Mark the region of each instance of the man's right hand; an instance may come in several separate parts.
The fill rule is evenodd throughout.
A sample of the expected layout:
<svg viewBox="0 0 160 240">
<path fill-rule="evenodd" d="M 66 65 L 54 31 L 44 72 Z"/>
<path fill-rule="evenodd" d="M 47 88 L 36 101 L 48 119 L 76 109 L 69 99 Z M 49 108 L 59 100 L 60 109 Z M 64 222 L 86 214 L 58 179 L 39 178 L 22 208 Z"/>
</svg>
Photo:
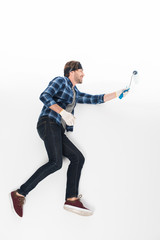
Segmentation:
<svg viewBox="0 0 160 240">
<path fill-rule="evenodd" d="M 70 113 L 63 109 L 59 114 L 60 114 L 68 126 L 70 126 L 74 125 L 75 121 L 75 116 L 74 118 L 73 114 Z"/>
<path fill-rule="evenodd" d="M 122 89 L 116 92 L 116 96 L 119 97 L 120 99 L 124 97 L 127 95 L 130 89 L 130 88 L 125 88 L 125 89 Z M 123 94 L 122 93 L 123 93 Z M 122 95 L 121 94 L 122 94 Z"/>
</svg>

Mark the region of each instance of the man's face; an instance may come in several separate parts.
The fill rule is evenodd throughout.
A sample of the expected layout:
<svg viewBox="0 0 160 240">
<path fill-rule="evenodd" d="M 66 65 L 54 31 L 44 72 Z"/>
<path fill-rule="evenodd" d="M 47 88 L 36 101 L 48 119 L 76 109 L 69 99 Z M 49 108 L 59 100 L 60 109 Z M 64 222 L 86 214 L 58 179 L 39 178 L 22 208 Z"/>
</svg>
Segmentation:
<svg viewBox="0 0 160 240">
<path fill-rule="evenodd" d="M 83 80 L 84 74 L 83 69 L 79 69 L 75 71 L 74 72 L 74 79 L 76 83 L 80 83 L 81 84 Z"/>
</svg>

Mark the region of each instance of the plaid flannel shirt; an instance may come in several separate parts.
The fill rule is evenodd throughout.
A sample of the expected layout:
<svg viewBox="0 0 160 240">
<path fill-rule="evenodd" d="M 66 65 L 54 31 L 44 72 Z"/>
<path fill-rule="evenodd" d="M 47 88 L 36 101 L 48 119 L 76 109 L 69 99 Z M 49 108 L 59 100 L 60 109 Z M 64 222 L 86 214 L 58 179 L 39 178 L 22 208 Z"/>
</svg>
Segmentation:
<svg viewBox="0 0 160 240">
<path fill-rule="evenodd" d="M 73 93 L 72 89 L 73 85 L 69 78 L 65 77 L 57 77 L 50 81 L 48 87 L 41 93 L 40 98 L 44 105 L 40 114 L 39 118 L 43 116 L 47 116 L 52 119 L 59 125 L 61 125 L 61 115 L 54 111 L 49 108 L 50 106 L 54 104 L 58 104 L 61 108 L 65 109 L 68 104 L 72 103 L 73 99 Z M 74 88 L 76 93 L 75 108 L 76 104 L 76 103 L 97 104 L 104 103 L 104 94 L 98 95 L 92 95 L 85 93 L 79 91 L 75 85 Z M 73 131 L 73 126 L 70 126 L 66 125 L 66 130 L 69 131 Z M 72 114 L 74 115 L 74 110 L 73 108 Z"/>
</svg>

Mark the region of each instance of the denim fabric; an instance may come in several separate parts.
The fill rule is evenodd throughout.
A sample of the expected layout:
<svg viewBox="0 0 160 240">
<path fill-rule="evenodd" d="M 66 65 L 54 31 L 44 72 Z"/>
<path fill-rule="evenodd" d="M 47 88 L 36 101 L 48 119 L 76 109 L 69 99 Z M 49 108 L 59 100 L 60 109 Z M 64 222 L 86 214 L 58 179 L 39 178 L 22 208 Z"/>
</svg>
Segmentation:
<svg viewBox="0 0 160 240">
<path fill-rule="evenodd" d="M 45 146 L 48 155 L 49 161 L 38 169 L 18 190 L 18 194 L 19 193 L 25 196 L 42 180 L 49 175 L 60 169 L 62 166 L 62 157 L 64 156 L 68 158 L 70 162 L 67 173 L 67 179 L 66 194 L 65 199 L 72 197 L 78 197 L 78 189 L 81 172 L 84 162 L 84 157 L 74 144 L 69 140 L 65 134 L 65 131 L 61 124 L 61 127 L 54 121 L 47 116 L 45 116 L 40 118 L 37 124 L 37 130 L 41 139 L 44 141 Z"/>
</svg>

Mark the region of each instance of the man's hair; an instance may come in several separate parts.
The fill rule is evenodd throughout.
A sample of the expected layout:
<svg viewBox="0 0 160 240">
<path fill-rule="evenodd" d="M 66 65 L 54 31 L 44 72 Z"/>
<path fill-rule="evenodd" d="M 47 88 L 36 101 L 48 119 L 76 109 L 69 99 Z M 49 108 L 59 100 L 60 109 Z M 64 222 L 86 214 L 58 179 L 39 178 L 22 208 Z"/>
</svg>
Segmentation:
<svg viewBox="0 0 160 240">
<path fill-rule="evenodd" d="M 66 63 L 64 67 L 64 76 L 69 77 L 69 73 L 72 71 L 79 70 L 77 69 L 82 69 L 82 66 L 79 61 L 70 61 Z"/>
</svg>

